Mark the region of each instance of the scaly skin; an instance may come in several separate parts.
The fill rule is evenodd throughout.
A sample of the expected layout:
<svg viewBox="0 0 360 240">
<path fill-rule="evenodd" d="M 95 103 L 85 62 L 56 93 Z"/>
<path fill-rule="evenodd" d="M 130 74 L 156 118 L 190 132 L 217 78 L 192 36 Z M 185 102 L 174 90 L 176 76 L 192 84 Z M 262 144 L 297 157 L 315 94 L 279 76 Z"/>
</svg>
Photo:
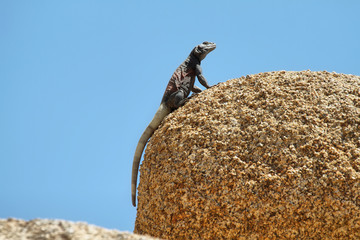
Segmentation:
<svg viewBox="0 0 360 240">
<path fill-rule="evenodd" d="M 160 105 L 153 119 L 143 133 L 137 145 L 134 156 L 133 162 L 132 173 L 131 188 L 132 202 L 133 206 L 136 206 L 136 190 L 138 170 L 142 154 L 147 142 L 161 123 L 164 118 L 172 111 L 178 108 L 184 104 L 191 91 L 195 93 L 201 92 L 201 89 L 194 85 L 195 77 L 197 77 L 200 83 L 206 88 L 210 88 L 205 78 L 202 74 L 202 70 L 200 66 L 201 61 L 206 57 L 206 55 L 216 48 L 216 43 L 204 42 L 203 43 L 195 47 L 187 58 L 174 72 L 167 86 Z"/>
</svg>

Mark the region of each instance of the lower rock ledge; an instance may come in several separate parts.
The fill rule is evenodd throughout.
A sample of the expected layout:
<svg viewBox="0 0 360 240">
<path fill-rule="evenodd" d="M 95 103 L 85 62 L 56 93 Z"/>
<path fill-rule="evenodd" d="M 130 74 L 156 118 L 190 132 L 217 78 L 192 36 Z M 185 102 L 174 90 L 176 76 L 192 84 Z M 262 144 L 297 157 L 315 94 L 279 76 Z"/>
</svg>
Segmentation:
<svg viewBox="0 0 360 240">
<path fill-rule="evenodd" d="M 111 230 L 82 222 L 73 222 L 62 220 L 36 219 L 28 221 L 10 218 L 8 219 L 0 219 L 0 240 L 20 240 L 24 239 L 31 240 L 48 240 L 81 240 L 85 239 L 108 240 L 125 240 L 129 239 L 134 240 L 153 240 L 157 238 L 125 232 L 121 232 L 117 230 Z"/>
</svg>

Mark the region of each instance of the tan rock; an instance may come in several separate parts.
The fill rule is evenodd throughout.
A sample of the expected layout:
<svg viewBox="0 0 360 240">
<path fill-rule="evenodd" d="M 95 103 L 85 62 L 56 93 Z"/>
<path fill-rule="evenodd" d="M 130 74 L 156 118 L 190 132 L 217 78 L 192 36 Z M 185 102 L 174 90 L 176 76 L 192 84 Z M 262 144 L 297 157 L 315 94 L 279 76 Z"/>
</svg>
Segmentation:
<svg viewBox="0 0 360 240">
<path fill-rule="evenodd" d="M 312 71 L 292 72 L 281 71 L 257 74 L 230 80 L 205 91 L 194 97 L 183 107 L 169 115 L 152 137 L 146 150 L 145 159 L 141 167 L 138 211 L 136 221 L 135 232 L 167 239 L 259 239 L 297 238 L 308 239 L 360 239 L 360 77 L 351 75 Z"/>
<path fill-rule="evenodd" d="M 10 219 L 0 219 L 0 240 L 73 240 L 85 240 L 89 239 L 94 240 L 151 240 L 156 238 L 142 236 L 126 232 L 120 232 L 116 230 L 110 230 L 99 227 L 82 222 L 72 222 L 61 220 L 35 219 L 30 221 L 21 220 L 9 218 Z"/>
</svg>

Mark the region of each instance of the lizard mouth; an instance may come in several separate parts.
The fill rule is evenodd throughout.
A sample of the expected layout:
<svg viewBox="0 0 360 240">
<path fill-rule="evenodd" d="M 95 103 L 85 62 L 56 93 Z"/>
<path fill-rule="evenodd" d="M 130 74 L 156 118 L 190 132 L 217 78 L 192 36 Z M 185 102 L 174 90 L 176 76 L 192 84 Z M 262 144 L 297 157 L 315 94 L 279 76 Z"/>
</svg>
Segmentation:
<svg viewBox="0 0 360 240">
<path fill-rule="evenodd" d="M 216 47 L 216 45 L 214 44 L 205 48 L 205 52 L 209 53 L 215 49 Z"/>
<path fill-rule="evenodd" d="M 211 47 L 210 47 L 209 51 L 213 51 L 216 47 L 216 44 L 215 44 Z"/>
<path fill-rule="evenodd" d="M 216 47 L 216 44 L 214 43 L 208 43 L 208 46 L 206 46 L 205 50 L 209 52 L 213 51 Z"/>
</svg>

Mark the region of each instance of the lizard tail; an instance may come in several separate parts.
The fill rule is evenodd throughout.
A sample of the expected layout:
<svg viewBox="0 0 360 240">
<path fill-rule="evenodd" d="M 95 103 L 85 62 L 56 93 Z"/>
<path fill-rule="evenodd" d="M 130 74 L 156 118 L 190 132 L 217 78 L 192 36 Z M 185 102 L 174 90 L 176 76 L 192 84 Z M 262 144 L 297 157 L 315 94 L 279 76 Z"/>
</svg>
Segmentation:
<svg viewBox="0 0 360 240">
<path fill-rule="evenodd" d="M 132 203 L 135 208 L 136 204 L 136 193 L 137 179 L 139 166 L 142 154 L 147 142 L 153 134 L 154 132 L 158 127 L 162 121 L 171 111 L 166 105 L 162 103 L 158 109 L 154 117 L 143 133 L 137 145 L 134 156 L 132 169 L 131 190 Z"/>
</svg>

